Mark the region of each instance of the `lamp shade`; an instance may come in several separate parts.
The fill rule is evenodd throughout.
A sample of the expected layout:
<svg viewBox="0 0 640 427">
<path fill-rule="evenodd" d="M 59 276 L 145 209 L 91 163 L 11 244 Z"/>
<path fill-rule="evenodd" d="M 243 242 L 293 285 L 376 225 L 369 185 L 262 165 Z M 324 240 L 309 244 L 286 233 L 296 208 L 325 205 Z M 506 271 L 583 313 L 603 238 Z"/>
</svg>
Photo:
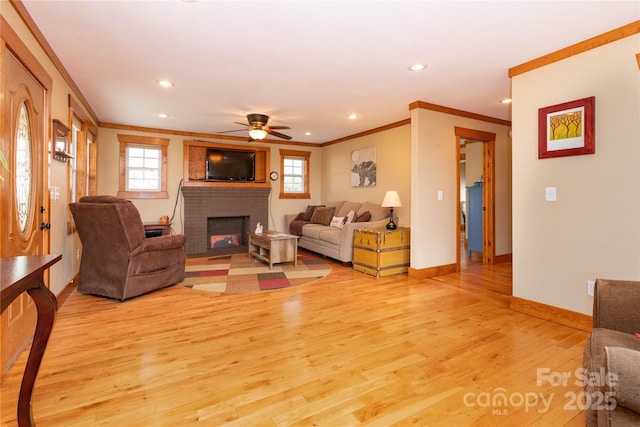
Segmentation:
<svg viewBox="0 0 640 427">
<path fill-rule="evenodd" d="M 401 207 L 402 205 L 398 194 L 397 191 L 387 191 L 381 205 L 383 207 Z"/>
<path fill-rule="evenodd" d="M 250 137 L 255 140 L 260 140 L 265 138 L 267 134 L 266 130 L 260 129 L 250 129 L 249 132 Z"/>
</svg>

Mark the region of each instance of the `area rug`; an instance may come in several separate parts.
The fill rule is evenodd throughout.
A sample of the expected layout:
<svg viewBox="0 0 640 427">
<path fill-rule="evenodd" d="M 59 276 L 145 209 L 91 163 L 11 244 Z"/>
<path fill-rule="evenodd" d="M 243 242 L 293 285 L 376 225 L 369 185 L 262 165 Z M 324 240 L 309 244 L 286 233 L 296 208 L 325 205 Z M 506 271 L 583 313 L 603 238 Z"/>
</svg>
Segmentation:
<svg viewBox="0 0 640 427">
<path fill-rule="evenodd" d="M 266 263 L 251 257 L 246 253 L 216 257 L 208 257 L 188 259 L 185 269 L 186 273 L 184 281 L 179 285 L 198 290 L 227 293 L 236 293 L 262 291 L 286 288 L 309 283 L 327 276 L 331 271 L 331 266 L 321 258 L 313 255 L 298 253 L 297 267 L 292 263 L 275 264 L 271 270 Z"/>
</svg>

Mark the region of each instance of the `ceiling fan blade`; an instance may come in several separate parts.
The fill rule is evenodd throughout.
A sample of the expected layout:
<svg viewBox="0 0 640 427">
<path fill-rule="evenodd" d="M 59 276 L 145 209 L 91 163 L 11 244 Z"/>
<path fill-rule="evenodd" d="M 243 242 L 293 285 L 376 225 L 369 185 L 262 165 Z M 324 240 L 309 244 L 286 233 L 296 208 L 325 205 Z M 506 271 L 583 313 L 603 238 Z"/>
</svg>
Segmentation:
<svg viewBox="0 0 640 427">
<path fill-rule="evenodd" d="M 281 133 L 270 130 L 267 133 L 273 136 L 287 140 L 291 140 L 293 138 L 289 136 Z"/>
<path fill-rule="evenodd" d="M 246 127 L 250 126 L 249 124 L 245 123 L 237 122 L 233 122 L 233 123 L 245 126 L 248 126 Z"/>
<path fill-rule="evenodd" d="M 245 129 L 236 129 L 238 130 L 233 130 L 225 131 L 215 132 L 218 134 L 228 133 L 237 132 L 244 132 L 247 130 Z"/>
<path fill-rule="evenodd" d="M 267 126 L 271 129 L 291 129 L 290 127 L 286 126 Z"/>
</svg>

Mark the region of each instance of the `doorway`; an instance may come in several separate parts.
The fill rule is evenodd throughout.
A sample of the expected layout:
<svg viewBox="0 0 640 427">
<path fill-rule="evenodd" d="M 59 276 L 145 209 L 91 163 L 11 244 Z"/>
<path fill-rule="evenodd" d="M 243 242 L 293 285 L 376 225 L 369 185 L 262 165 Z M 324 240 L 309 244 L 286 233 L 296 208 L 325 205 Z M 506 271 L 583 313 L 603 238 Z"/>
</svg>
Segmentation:
<svg viewBox="0 0 640 427">
<path fill-rule="evenodd" d="M 49 236 L 47 232 L 49 221 L 49 202 L 47 190 L 48 164 L 47 142 L 49 137 L 48 89 L 51 85 L 51 79 L 7 24 L 3 25 L 0 58 L 4 66 L 1 78 L 5 98 L 1 107 L 2 127 L 3 131 L 1 150 L 6 159 L 9 170 L 0 182 L 1 217 L 0 226 L 0 256 L 5 257 L 45 254 L 49 252 Z M 28 294 L 22 293 L 3 313 L 1 319 L 1 343 L 0 362 L 3 374 L 26 346 L 34 333 L 36 317 L 35 305 Z"/>
<path fill-rule="evenodd" d="M 464 270 L 469 264 L 483 263 L 482 232 L 482 218 L 483 160 L 482 142 L 460 138 L 460 157 L 459 161 L 460 171 L 460 222 L 460 269 Z"/>
<path fill-rule="evenodd" d="M 457 192 L 456 229 L 456 240 L 457 244 L 456 257 L 457 271 L 461 270 L 461 242 L 460 235 L 462 215 L 461 202 L 461 172 L 460 167 L 462 158 L 461 154 L 461 142 L 471 141 L 481 144 L 482 162 L 482 175 L 478 177 L 470 177 L 473 183 L 478 178 L 482 183 L 482 264 L 493 264 L 495 257 L 495 249 L 494 245 L 495 239 L 495 185 L 494 181 L 495 159 L 495 133 L 487 132 L 464 128 L 455 127 L 456 145 Z"/>
</svg>

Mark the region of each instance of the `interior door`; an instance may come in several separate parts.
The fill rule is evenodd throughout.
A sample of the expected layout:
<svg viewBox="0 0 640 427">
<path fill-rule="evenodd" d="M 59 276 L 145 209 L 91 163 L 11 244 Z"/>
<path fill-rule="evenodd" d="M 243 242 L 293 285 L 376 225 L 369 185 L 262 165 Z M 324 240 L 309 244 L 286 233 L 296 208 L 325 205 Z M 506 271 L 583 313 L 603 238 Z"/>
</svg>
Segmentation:
<svg viewBox="0 0 640 427">
<path fill-rule="evenodd" d="M 48 200 L 45 196 L 45 188 L 47 176 L 46 115 L 46 90 L 9 50 L 3 42 L 1 56 L 5 67 L 2 86 L 4 96 L 2 108 L 2 151 L 7 159 L 10 170 L 3 173 L 0 207 L 1 212 L 0 253 L 2 257 L 25 255 L 38 255 L 48 252 Z M 35 306 L 28 294 L 24 293 L 6 309 L 1 318 L 1 357 L 2 373 L 6 370 L 29 341 L 34 332 L 36 316 Z"/>
<path fill-rule="evenodd" d="M 494 178 L 495 174 L 495 146 L 496 134 L 494 133 L 477 130 L 455 127 L 456 145 L 456 162 L 458 185 L 457 198 L 456 222 L 457 262 L 457 271 L 460 271 L 460 241 L 459 237 L 460 221 L 460 193 L 460 140 L 463 139 L 482 143 L 482 170 L 483 192 L 482 198 L 483 202 L 482 230 L 483 246 L 482 252 L 483 256 L 483 264 L 493 264 L 495 260 L 495 186 Z M 471 181 L 467 181 L 467 185 L 471 185 Z"/>
</svg>

